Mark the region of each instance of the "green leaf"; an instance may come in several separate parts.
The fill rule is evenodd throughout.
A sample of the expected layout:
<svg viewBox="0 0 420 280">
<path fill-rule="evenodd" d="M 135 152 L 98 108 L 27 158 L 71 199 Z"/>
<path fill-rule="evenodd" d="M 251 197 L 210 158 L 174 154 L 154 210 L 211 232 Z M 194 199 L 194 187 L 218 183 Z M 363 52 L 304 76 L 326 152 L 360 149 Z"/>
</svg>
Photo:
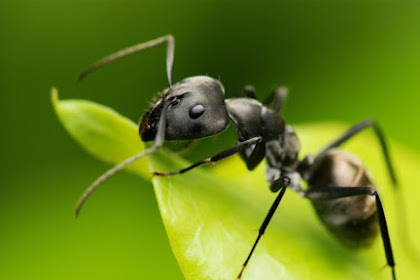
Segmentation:
<svg viewBox="0 0 420 280">
<path fill-rule="evenodd" d="M 96 157 L 106 162 L 114 164 L 144 150 L 144 144 L 139 138 L 136 125 L 130 120 L 120 115 L 111 108 L 88 101 L 84 100 L 70 100 L 60 101 L 58 98 L 58 91 L 54 87 L 51 92 L 51 98 L 53 106 L 60 121 L 67 131 L 83 148 Z M 127 170 L 138 173 L 145 177 L 151 177 L 147 165 L 147 159 L 144 158 L 127 167 Z"/>
<path fill-rule="evenodd" d="M 235 279 L 257 235 L 259 227 L 275 196 L 268 189 L 262 165 L 250 173 L 236 155 L 213 166 L 197 168 L 180 176 L 153 179 L 155 191 L 162 216 L 172 248 L 186 279 Z M 318 220 L 309 201 L 288 190 L 281 204 L 243 275 L 244 279 L 391 279 L 390 269 L 381 269 L 386 262 L 380 237 L 370 249 L 355 251 L 344 247 L 330 235 Z M 404 194 L 403 198 L 391 188 L 379 146 L 372 133 L 365 132 L 343 147 L 358 154 L 369 168 L 378 186 L 384 205 L 397 264 L 396 270 L 399 279 L 412 279 L 416 272 L 413 258 L 407 255 L 406 245 L 416 248 L 420 247 L 418 238 L 408 244 L 401 231 L 401 208 L 405 205 L 410 237 L 419 237 L 420 227 L 416 220 L 416 214 L 420 209 L 417 202 L 420 190 L 417 186 L 416 170 L 418 154 L 393 142 L 391 150 Z M 53 90 L 53 103 L 60 119 L 66 129 L 83 147 L 102 160 L 115 163 L 140 151 L 143 147 L 138 138 L 136 126 L 110 109 L 85 100 L 59 101 Z M 295 126 L 303 147 L 302 154 L 314 153 L 345 130 L 346 126 L 328 123 Z M 149 157 L 151 170 L 168 171 L 187 166 L 188 162 L 168 151 L 162 149 Z M 142 162 L 132 166 L 131 170 L 144 177 L 150 176 L 147 166 Z"/>
</svg>

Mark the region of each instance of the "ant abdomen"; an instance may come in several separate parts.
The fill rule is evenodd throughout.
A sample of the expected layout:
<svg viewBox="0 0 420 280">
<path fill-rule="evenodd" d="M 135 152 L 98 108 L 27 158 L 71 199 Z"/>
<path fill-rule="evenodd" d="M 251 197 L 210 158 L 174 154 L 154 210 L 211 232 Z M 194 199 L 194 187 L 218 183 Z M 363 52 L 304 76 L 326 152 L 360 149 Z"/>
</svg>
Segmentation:
<svg viewBox="0 0 420 280">
<path fill-rule="evenodd" d="M 374 196 L 365 194 L 334 199 L 315 199 L 311 200 L 319 218 L 334 235 L 344 244 L 351 247 L 363 247 L 371 245 L 379 231 L 379 226 L 376 206 Z M 312 168 L 308 182 L 308 191 L 315 191 L 327 187 L 370 187 L 375 188 L 375 186 L 359 158 L 352 154 L 340 149 L 335 148 L 329 150 L 316 162 Z"/>
</svg>

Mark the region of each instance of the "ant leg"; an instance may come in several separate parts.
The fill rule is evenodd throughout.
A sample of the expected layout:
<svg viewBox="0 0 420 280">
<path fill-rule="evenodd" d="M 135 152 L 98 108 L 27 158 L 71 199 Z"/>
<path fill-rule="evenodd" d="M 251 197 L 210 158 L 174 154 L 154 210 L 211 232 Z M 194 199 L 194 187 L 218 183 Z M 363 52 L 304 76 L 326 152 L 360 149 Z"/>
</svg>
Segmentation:
<svg viewBox="0 0 420 280">
<path fill-rule="evenodd" d="M 323 187 L 309 190 L 304 193 L 304 197 L 305 197 L 311 200 L 327 200 L 359 195 L 370 195 L 375 196 L 379 222 L 380 230 L 381 234 L 386 257 L 388 266 L 390 266 L 392 274 L 392 279 L 395 280 L 396 279 L 395 272 L 395 264 L 388 229 L 382 204 L 376 189 L 369 187 Z"/>
<path fill-rule="evenodd" d="M 241 97 L 243 96 L 254 99 L 258 99 L 256 95 L 256 91 L 254 87 L 250 85 L 246 85 L 238 94 L 237 92 L 237 97 Z"/>
<path fill-rule="evenodd" d="M 324 155 L 329 149 L 337 147 L 361 131 L 367 128 L 372 127 L 380 143 L 385 160 L 391 180 L 394 186 L 397 187 L 397 180 L 395 172 L 392 163 L 387 143 L 386 144 L 385 138 L 379 126 L 375 121 L 371 119 L 366 120 L 361 122 L 348 129 L 345 133 L 335 140 L 321 151 L 315 158 L 315 163 L 319 159 L 323 157 Z"/>
<path fill-rule="evenodd" d="M 341 136 L 326 147 L 321 151 L 315 159 L 315 162 L 318 158 L 322 158 L 325 153 L 330 149 L 336 147 L 340 145 L 359 132 L 366 128 L 372 127 L 380 143 L 387 167 L 389 175 L 393 184 L 394 188 L 397 188 L 398 182 L 392 163 L 390 156 L 389 150 L 382 131 L 377 123 L 374 120 L 368 119 L 357 124 L 352 127 Z M 402 194 L 397 192 L 399 196 L 397 200 L 399 204 L 397 208 L 399 219 L 398 218 L 399 225 L 398 229 L 400 230 L 401 241 L 405 249 L 411 257 L 414 260 L 418 262 L 420 259 L 420 255 L 412 244 L 413 244 L 412 238 L 410 236 L 407 229 L 407 222 L 406 217 L 405 204 L 400 202 L 404 200 Z"/>
<path fill-rule="evenodd" d="M 264 101 L 263 103 L 265 104 L 269 104 L 273 103 L 272 105 L 272 109 L 276 111 L 278 113 L 284 101 L 288 94 L 288 90 L 287 88 L 283 86 L 278 86 L 280 87 L 276 87 Z"/>
<path fill-rule="evenodd" d="M 248 170 L 252 170 L 256 168 L 261 162 L 265 157 L 265 143 L 259 142 L 261 143 L 256 144 L 251 153 L 249 154 L 244 150 L 240 152 L 240 155 L 242 159 L 243 159 L 247 166 Z"/>
<path fill-rule="evenodd" d="M 80 211 L 86 200 L 91 194 L 97 188 L 108 179 L 112 176 L 119 171 L 123 169 L 128 165 L 147 155 L 151 154 L 157 150 L 163 145 L 164 139 L 167 115 L 167 109 L 171 102 L 167 102 L 162 109 L 154 144 L 153 146 L 140 153 L 133 156 L 119 163 L 110 169 L 100 176 L 87 188 L 78 202 L 75 209 L 75 216 L 77 217 Z"/>
<path fill-rule="evenodd" d="M 272 108 L 277 112 L 279 112 L 284 100 L 288 93 L 288 91 L 286 87 L 280 86 L 281 87 L 276 87 L 270 94 L 262 103 L 267 105 L 273 103 L 273 104 Z M 255 89 L 253 86 L 247 85 L 237 94 L 238 97 L 243 96 L 254 99 L 258 100 Z"/>
<path fill-rule="evenodd" d="M 254 243 L 251 250 L 246 259 L 239 274 L 238 273 L 237 279 L 241 278 L 244 271 L 260 239 L 264 233 L 276 210 L 287 188 L 290 184 L 291 183 L 290 179 L 286 176 L 284 176 L 275 181 L 272 185 L 277 185 L 281 187 L 276 187 L 277 189 L 281 188 L 281 190 L 271 206 L 261 226 L 260 226 L 257 238 Z"/>
<path fill-rule="evenodd" d="M 216 162 L 230 156 L 243 150 L 250 146 L 258 143 L 262 141 L 262 137 L 261 136 L 257 136 L 242 142 L 233 147 L 221 152 L 216 155 L 215 156 L 204 159 L 189 166 L 180 170 L 165 173 L 159 172 L 153 172 L 152 175 L 157 176 L 162 176 L 162 177 L 175 175 L 184 173 L 197 167 L 204 164 L 209 163 Z"/>
</svg>

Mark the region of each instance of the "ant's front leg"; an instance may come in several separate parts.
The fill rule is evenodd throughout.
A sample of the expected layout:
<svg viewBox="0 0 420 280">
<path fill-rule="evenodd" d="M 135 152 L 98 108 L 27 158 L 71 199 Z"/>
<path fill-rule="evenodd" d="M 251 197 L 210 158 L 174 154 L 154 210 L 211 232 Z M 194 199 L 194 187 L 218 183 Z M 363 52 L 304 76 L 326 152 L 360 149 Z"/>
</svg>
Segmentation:
<svg viewBox="0 0 420 280">
<path fill-rule="evenodd" d="M 201 165 L 209 163 L 213 163 L 221 160 L 234 154 L 242 151 L 248 147 L 258 143 L 262 141 L 262 137 L 261 136 L 257 136 L 240 143 L 235 146 L 223 151 L 212 157 L 207 158 L 197 162 L 187 167 L 180 170 L 165 173 L 161 172 L 153 172 L 152 175 L 157 176 L 162 176 L 162 177 L 175 175 L 184 173 L 197 167 Z"/>
</svg>

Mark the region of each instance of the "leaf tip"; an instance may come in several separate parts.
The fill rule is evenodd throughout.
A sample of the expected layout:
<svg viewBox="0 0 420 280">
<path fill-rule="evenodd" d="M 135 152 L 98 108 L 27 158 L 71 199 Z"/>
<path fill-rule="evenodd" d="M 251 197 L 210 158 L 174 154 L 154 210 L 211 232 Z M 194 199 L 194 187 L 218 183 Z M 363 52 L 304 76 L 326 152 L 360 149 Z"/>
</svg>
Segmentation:
<svg viewBox="0 0 420 280">
<path fill-rule="evenodd" d="M 51 90 L 51 96 L 50 96 L 52 104 L 53 104 L 54 108 L 58 108 L 57 107 L 59 100 L 58 91 L 56 87 L 52 87 Z"/>
</svg>

